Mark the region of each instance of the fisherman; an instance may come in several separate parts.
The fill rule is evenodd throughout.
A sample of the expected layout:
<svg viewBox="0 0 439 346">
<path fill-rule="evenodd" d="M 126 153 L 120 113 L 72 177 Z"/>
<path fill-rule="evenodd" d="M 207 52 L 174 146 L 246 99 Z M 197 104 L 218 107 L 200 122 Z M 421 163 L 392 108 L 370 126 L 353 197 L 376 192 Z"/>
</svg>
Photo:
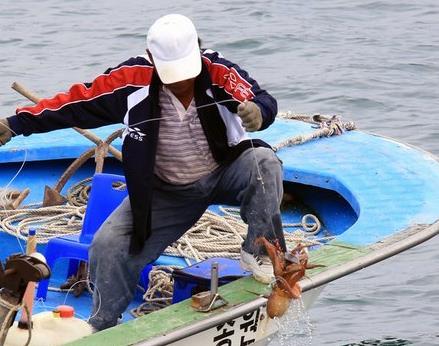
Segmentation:
<svg viewBox="0 0 439 346">
<path fill-rule="evenodd" d="M 247 132 L 264 130 L 274 121 L 277 111 L 277 101 L 242 69 L 211 49 L 200 49 L 197 32 L 191 20 L 183 15 L 171 14 L 159 18 L 148 30 L 146 55 L 134 57 L 98 76 L 92 83 L 74 84 L 67 93 L 61 93 L 49 99 L 44 99 L 34 106 L 17 109 L 16 115 L 0 120 L 0 146 L 6 143 L 14 136 L 46 132 L 67 127 L 93 128 L 122 122 L 126 126 L 123 135 L 123 167 L 129 195 L 104 223 L 96 234 L 89 251 L 89 260 L 91 280 L 97 288 L 93 296 L 94 312 L 90 322 L 97 331 L 116 325 L 119 316 L 127 307 L 133 297 L 140 274 L 145 265 L 154 262 L 167 247 L 183 235 L 201 216 L 210 204 L 240 205 L 241 218 L 248 224 L 248 233 L 241 250 L 241 264 L 244 269 L 251 271 L 257 280 L 268 284 L 273 278 L 272 266 L 264 250 L 255 244 L 255 239 L 261 235 L 286 249 L 281 225 L 280 204 L 283 190 L 281 163 L 269 145 L 258 139 L 250 140 Z"/>
</svg>

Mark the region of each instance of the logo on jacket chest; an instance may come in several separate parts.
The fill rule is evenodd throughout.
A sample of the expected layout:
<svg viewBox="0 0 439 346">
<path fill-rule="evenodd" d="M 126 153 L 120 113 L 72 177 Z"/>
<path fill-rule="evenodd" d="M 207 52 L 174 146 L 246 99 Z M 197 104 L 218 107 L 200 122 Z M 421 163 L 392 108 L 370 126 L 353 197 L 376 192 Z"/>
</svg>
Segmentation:
<svg viewBox="0 0 439 346">
<path fill-rule="evenodd" d="M 143 137 L 147 136 L 138 128 L 136 127 L 133 128 L 129 127 L 127 129 L 127 135 L 133 139 L 138 141 L 141 142 L 143 141 Z"/>
</svg>

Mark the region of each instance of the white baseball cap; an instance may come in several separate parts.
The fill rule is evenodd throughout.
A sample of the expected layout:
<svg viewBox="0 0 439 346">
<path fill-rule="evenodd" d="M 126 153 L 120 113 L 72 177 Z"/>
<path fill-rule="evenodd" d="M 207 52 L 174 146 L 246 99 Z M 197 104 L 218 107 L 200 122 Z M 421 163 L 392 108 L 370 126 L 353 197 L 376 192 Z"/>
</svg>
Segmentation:
<svg viewBox="0 0 439 346">
<path fill-rule="evenodd" d="M 201 71 L 201 58 L 197 32 L 194 25 L 190 19 L 180 14 L 169 14 L 157 19 L 150 28 L 147 35 L 147 47 L 153 58 L 156 69 L 161 81 L 165 84 L 169 84 L 188 79 L 198 76 Z"/>
</svg>

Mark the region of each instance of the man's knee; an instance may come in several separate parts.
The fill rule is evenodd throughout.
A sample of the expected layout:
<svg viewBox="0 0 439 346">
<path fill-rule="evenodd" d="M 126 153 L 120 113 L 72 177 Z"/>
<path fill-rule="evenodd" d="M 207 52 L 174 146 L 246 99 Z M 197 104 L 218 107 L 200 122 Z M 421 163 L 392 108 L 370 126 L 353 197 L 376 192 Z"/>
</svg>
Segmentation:
<svg viewBox="0 0 439 346">
<path fill-rule="evenodd" d="M 93 240 L 90 247 L 89 252 L 90 256 L 97 256 L 102 257 L 108 255 L 114 256 L 118 253 L 128 251 L 128 244 L 126 244 L 126 238 L 119 235 L 111 229 L 112 225 L 107 219 L 101 227 L 94 236 Z"/>
<path fill-rule="evenodd" d="M 274 192 L 273 197 L 275 194 L 279 200 L 283 196 L 283 175 L 282 164 L 281 162 L 274 152 L 274 151 L 269 148 L 257 148 L 257 149 L 258 169 L 264 184 L 265 189 Z"/>
<path fill-rule="evenodd" d="M 255 149 L 255 154 L 260 168 L 267 172 L 278 173 L 280 173 L 282 169 L 282 166 L 281 162 L 272 149 L 263 147 L 260 147 Z"/>
</svg>

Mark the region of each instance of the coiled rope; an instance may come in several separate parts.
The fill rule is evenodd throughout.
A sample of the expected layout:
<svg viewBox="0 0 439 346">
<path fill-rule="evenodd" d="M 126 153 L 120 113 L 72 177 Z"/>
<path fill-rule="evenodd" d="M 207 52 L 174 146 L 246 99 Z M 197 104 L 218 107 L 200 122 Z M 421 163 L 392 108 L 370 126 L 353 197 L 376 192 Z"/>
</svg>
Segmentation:
<svg viewBox="0 0 439 346">
<path fill-rule="evenodd" d="M 90 185 L 92 178 L 88 178 L 79 182 L 70 188 L 67 193 L 67 204 L 58 206 L 43 207 L 39 204 L 24 206 L 20 209 L 10 210 L 6 209 L 0 210 L 0 228 L 5 232 L 23 240 L 27 239 L 28 233 L 30 229 L 34 229 L 38 230 L 36 237 L 38 243 L 47 243 L 51 238 L 75 234 L 79 234 L 82 228 L 83 221 L 91 187 Z M 124 184 L 118 183 L 114 188 L 123 188 Z"/>
<path fill-rule="evenodd" d="M 154 266 L 151 270 L 148 275 L 149 280 L 147 289 L 143 296 L 144 302 L 134 309 L 131 310 L 131 314 L 136 317 L 161 309 L 167 306 L 171 305 L 173 296 L 173 281 L 172 272 L 176 269 L 182 268 L 178 266 Z"/>
<path fill-rule="evenodd" d="M 37 243 L 47 243 L 51 238 L 64 235 L 78 234 L 82 228 L 82 224 L 85 211 L 85 206 L 77 207 L 69 205 L 46 207 L 40 207 L 34 205 L 14 210 L 0 210 L 0 226 L 4 232 L 23 240 L 27 239 L 28 233 L 30 229 L 38 229 L 37 236 Z"/>
<path fill-rule="evenodd" d="M 312 116 L 300 114 L 295 114 L 291 112 L 278 113 L 277 117 L 290 120 L 297 120 L 309 123 L 315 125 L 318 129 L 315 131 L 307 134 L 295 136 L 287 139 L 273 146 L 273 150 L 277 151 L 282 148 L 288 146 L 304 144 L 305 143 L 318 138 L 329 137 L 335 135 L 340 135 L 345 131 L 355 130 L 356 126 L 354 122 L 350 121 L 342 121 L 340 117 L 336 115 L 329 117 L 318 114 Z"/>
<path fill-rule="evenodd" d="M 73 186 L 68 193 L 68 204 L 62 206 L 42 207 L 33 205 L 16 210 L 0 210 L 0 227 L 7 233 L 24 240 L 27 239 L 29 229 L 37 229 L 37 243 L 47 243 L 51 238 L 80 233 L 82 225 L 89 192 L 91 179 L 86 179 Z M 223 257 L 236 259 L 240 257 L 241 244 L 246 236 L 248 226 L 241 219 L 239 215 L 239 208 L 230 208 L 220 207 L 221 212 L 225 215 L 219 215 L 211 211 L 207 210 L 194 226 L 187 231 L 181 238 L 166 249 L 165 254 L 183 257 L 187 259 L 187 263 L 191 264 L 193 260 L 198 261 L 213 257 Z M 312 246 L 312 240 L 304 235 L 316 235 L 320 230 L 321 226 L 319 220 L 314 216 L 309 214 L 302 217 L 302 222 L 291 224 L 284 224 L 286 242 L 291 243 L 300 241 Z M 291 228 L 300 228 L 304 231 L 296 232 Z"/>
</svg>

